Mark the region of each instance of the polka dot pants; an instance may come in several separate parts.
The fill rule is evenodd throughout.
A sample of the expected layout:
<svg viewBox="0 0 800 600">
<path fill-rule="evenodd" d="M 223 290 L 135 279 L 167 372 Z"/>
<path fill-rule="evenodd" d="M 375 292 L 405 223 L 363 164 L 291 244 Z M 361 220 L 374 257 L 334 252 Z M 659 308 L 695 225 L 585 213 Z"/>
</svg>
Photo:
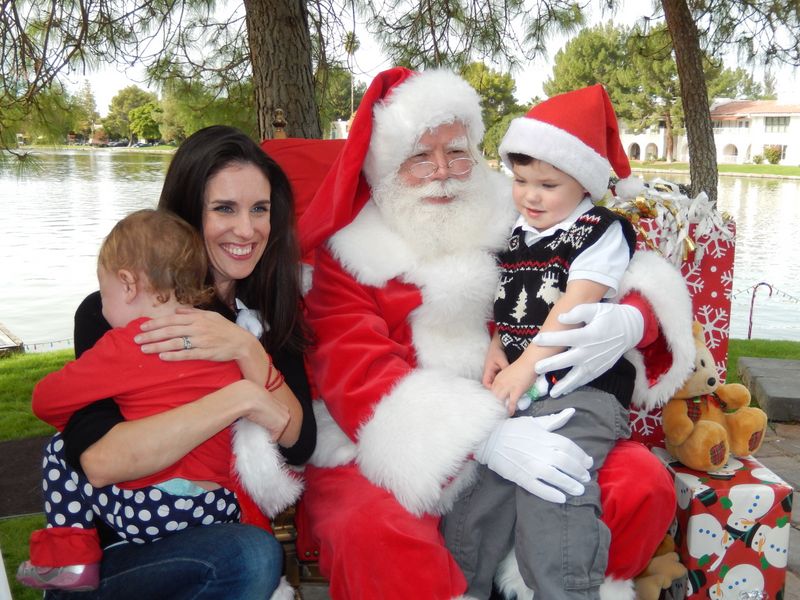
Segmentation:
<svg viewBox="0 0 800 600">
<path fill-rule="evenodd" d="M 180 496 L 172 495 L 152 486 L 129 490 L 123 490 L 114 485 L 96 488 L 66 464 L 62 437 L 57 433 L 45 448 L 43 464 L 43 490 L 45 502 L 45 512 L 48 528 L 57 527 L 93 528 L 96 515 L 112 528 L 124 539 L 139 543 L 151 542 L 171 533 L 191 527 L 216 523 L 236 522 L 240 521 L 240 510 L 235 494 L 223 487 L 197 496 Z"/>
</svg>

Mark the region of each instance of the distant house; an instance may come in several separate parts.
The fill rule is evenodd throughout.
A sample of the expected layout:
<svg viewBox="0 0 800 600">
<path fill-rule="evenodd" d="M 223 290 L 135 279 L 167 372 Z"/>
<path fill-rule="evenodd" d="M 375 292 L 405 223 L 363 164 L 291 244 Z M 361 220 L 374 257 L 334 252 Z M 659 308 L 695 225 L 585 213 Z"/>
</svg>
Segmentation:
<svg viewBox="0 0 800 600">
<path fill-rule="evenodd" d="M 752 162 L 755 155 L 763 155 L 766 147 L 775 146 L 781 150 L 781 164 L 800 165 L 800 103 L 784 103 L 772 100 L 741 100 L 718 99 L 711 105 L 711 115 L 717 152 L 717 162 L 739 164 Z M 622 132 L 621 138 L 629 158 L 641 160 L 665 159 L 665 129 L 662 125 L 652 127 L 642 133 Z M 688 145 L 685 134 L 682 132 L 675 136 L 673 155 L 675 161 L 688 162 Z"/>
</svg>

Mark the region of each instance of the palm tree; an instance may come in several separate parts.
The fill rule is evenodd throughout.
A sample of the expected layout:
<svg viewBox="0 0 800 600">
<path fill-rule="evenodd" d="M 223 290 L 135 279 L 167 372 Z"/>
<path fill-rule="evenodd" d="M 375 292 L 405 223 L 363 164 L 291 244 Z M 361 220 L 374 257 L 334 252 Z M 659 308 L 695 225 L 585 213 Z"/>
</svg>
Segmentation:
<svg viewBox="0 0 800 600">
<path fill-rule="evenodd" d="M 359 49 L 360 43 L 355 33 L 355 32 L 350 31 L 345 34 L 344 44 L 344 48 L 348 56 L 348 70 L 350 71 L 351 87 L 351 97 L 350 99 L 351 117 L 354 111 L 354 75 L 353 60 L 355 52 Z"/>
</svg>

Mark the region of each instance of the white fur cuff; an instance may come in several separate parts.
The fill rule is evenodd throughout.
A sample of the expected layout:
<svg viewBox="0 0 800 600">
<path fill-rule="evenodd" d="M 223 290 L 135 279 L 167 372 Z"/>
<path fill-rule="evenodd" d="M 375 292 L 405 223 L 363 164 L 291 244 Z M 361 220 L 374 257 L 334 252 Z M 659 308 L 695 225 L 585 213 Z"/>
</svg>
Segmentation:
<svg viewBox="0 0 800 600">
<path fill-rule="evenodd" d="M 617 580 L 607 576 L 603 584 L 600 586 L 599 593 L 601 600 L 636 600 L 636 592 L 633 580 Z"/>
<path fill-rule="evenodd" d="M 317 428 L 317 440 L 314 452 L 311 457 L 309 462 L 315 466 L 323 468 L 330 468 L 345 465 L 355 460 L 356 456 L 356 447 L 335 421 L 322 400 L 314 400 L 312 404 Z"/>
<path fill-rule="evenodd" d="M 295 596 L 295 590 L 288 582 L 285 576 L 281 577 L 281 578 L 278 586 L 271 596 L 269 600 L 294 600 Z"/>
<path fill-rule="evenodd" d="M 239 419 L 233 426 L 233 448 L 235 455 L 235 468 L 243 487 L 264 513 L 271 518 L 296 501 L 302 492 L 303 483 L 290 472 L 276 446 L 270 439 L 268 433 L 260 426 L 246 419 Z"/>
<path fill-rule="evenodd" d="M 414 514 L 439 513 L 443 510 L 442 502 L 453 502 L 452 494 L 443 495 L 445 488 L 467 484 L 459 476 L 464 475 L 468 457 L 506 415 L 504 406 L 477 382 L 458 377 L 443 371 L 419 369 L 402 380 L 378 405 L 371 420 L 364 424 L 359 431 L 357 461 L 364 475 L 372 482 L 391 491 L 402 505 Z"/>
<path fill-rule="evenodd" d="M 634 256 L 621 282 L 618 297 L 623 297 L 630 291 L 638 292 L 648 301 L 657 318 L 671 355 L 672 365 L 653 383 L 648 380 L 642 355 L 635 348 L 624 355 L 636 366 L 636 379 L 632 404 L 649 410 L 662 406 L 682 384 L 694 366 L 695 346 L 692 334 L 693 317 L 691 300 L 684 280 L 677 268 L 654 252 L 637 251 Z"/>
</svg>

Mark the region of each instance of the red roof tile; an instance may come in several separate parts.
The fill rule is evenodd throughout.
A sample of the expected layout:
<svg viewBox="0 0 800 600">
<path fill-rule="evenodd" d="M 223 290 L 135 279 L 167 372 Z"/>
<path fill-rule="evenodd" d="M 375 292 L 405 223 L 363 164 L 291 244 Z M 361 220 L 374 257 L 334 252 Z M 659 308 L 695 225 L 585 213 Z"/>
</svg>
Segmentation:
<svg viewBox="0 0 800 600">
<path fill-rule="evenodd" d="M 800 114 L 800 104 L 792 104 L 780 103 L 774 100 L 745 100 L 743 101 L 733 101 L 722 104 L 711 110 L 711 115 L 712 119 L 720 119 L 740 117 L 745 117 L 755 115 L 773 115 L 778 114 L 782 115 L 795 114 Z"/>
</svg>

